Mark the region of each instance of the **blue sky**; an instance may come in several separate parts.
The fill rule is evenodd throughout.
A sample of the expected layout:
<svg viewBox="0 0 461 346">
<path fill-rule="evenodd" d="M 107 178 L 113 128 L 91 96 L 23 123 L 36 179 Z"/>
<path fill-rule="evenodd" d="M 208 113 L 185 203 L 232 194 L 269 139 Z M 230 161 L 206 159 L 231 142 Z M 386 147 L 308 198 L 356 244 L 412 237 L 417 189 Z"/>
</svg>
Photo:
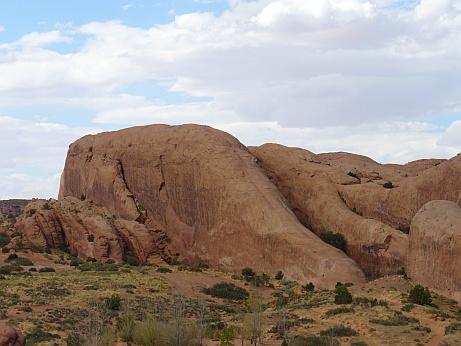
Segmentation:
<svg viewBox="0 0 461 346">
<path fill-rule="evenodd" d="M 0 166 L 0 198 L 55 196 L 68 145 L 82 135 L 143 124 L 162 123 L 172 124 L 191 123 L 207 124 L 231 133 L 248 145 L 277 142 L 318 152 L 331 151 L 349 151 L 367 155 L 381 162 L 404 162 L 425 157 L 451 157 L 461 150 L 461 0 L 263 0 L 61 1 L 51 0 L 31 1 L 0 1 L 0 146 L 4 151 Z"/>
</svg>

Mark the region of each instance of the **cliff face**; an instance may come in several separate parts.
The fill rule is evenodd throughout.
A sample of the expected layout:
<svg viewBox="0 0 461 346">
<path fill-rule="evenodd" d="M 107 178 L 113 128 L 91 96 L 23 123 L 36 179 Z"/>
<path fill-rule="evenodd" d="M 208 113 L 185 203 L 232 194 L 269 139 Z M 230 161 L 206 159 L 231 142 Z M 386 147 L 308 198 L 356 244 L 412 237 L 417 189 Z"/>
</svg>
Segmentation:
<svg viewBox="0 0 461 346">
<path fill-rule="evenodd" d="M 447 201 L 431 201 L 423 206 L 418 212 L 412 221 L 410 235 L 410 244 L 408 257 L 407 272 L 412 279 L 436 290 L 461 302 L 461 271 L 459 265 L 461 258 L 461 208 L 455 203 Z"/>
<path fill-rule="evenodd" d="M 275 144 L 267 144 L 260 147 L 254 147 L 250 150 L 258 159 L 261 166 L 286 198 L 291 208 L 305 225 L 319 234 L 326 232 L 333 232 L 342 234 L 347 242 L 347 254 L 357 262 L 368 276 L 373 277 L 397 272 L 404 266 L 408 244 L 408 236 L 397 230 L 379 221 L 362 217 L 348 208 L 338 193 L 338 186 L 360 183 L 357 178 L 346 173 L 368 165 L 379 165 L 367 158 L 345 154 L 341 154 L 338 161 L 331 155 L 316 155 L 300 148 L 290 148 Z M 349 161 L 345 155 L 354 156 Z"/>
<path fill-rule="evenodd" d="M 281 270 L 294 279 L 313 282 L 320 286 L 332 286 L 338 281 L 362 282 L 365 278 L 358 266 L 342 252 L 324 243 L 314 234 L 300 223 L 288 206 L 279 192 L 256 163 L 255 159 L 242 144 L 230 135 L 208 127 L 191 125 L 177 126 L 156 125 L 129 129 L 116 132 L 84 137 L 70 146 L 61 184 L 60 199 L 70 196 L 90 200 L 102 205 L 119 218 L 144 224 L 146 228 L 159 230 L 169 238 L 168 251 L 178 256 L 178 260 L 194 263 L 205 262 L 222 269 L 235 271 L 247 266 L 272 274 Z"/>
</svg>

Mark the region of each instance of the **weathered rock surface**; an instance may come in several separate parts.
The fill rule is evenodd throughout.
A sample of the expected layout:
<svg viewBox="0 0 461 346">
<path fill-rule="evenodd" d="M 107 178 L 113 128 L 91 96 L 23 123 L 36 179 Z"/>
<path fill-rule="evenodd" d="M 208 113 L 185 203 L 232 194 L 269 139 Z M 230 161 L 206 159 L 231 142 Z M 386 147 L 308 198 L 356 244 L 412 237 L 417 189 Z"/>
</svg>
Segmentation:
<svg viewBox="0 0 461 346">
<path fill-rule="evenodd" d="M 5 321 L 0 321 L 0 346 L 24 346 L 25 344 L 25 339 L 23 335 L 12 327 L 8 325 Z"/>
<path fill-rule="evenodd" d="M 152 229 L 157 229 L 168 236 L 170 240 L 167 247 L 170 252 L 179 255 L 179 259 L 190 263 L 205 262 L 221 269 L 237 271 L 246 266 L 271 274 L 281 270 L 289 277 L 303 281 L 312 281 L 320 287 L 333 285 L 338 281 L 360 282 L 364 280 L 363 273 L 353 261 L 340 251 L 324 243 L 300 223 L 288 207 L 277 189 L 269 180 L 245 147 L 230 135 L 208 127 L 191 125 L 175 126 L 155 125 L 84 137 L 70 146 L 61 182 L 60 199 L 70 196 L 91 200 L 102 205 L 118 217 L 131 221 L 137 221 Z M 82 244 L 82 253 L 87 250 Z"/>
<path fill-rule="evenodd" d="M 368 276 L 373 277 L 384 274 L 395 273 L 404 266 L 408 244 L 408 236 L 374 219 L 366 219 L 350 210 L 338 194 L 337 185 L 358 183 L 357 178 L 347 174 L 353 168 L 352 163 L 356 162 L 355 167 L 363 168 L 374 164 L 372 160 L 359 156 L 342 153 L 338 155 L 316 155 L 308 151 L 298 148 L 291 148 L 275 144 L 266 144 L 262 146 L 249 148 L 258 159 L 260 164 L 288 201 L 291 208 L 302 222 L 307 227 L 319 234 L 329 231 L 342 234 L 347 242 L 347 254 L 357 262 Z M 352 160 L 342 162 L 346 156 L 352 156 Z M 363 166 L 356 163 L 364 160 Z"/>
<path fill-rule="evenodd" d="M 354 208 L 363 216 L 381 221 L 395 228 L 404 229 L 408 229 L 412 219 L 421 207 L 426 203 L 433 200 L 448 200 L 461 205 L 461 156 L 457 156 L 449 160 L 444 161 L 428 168 L 419 171 L 417 176 L 409 177 L 399 181 L 394 188 L 387 189 L 377 184 L 372 183 L 368 183 L 357 185 L 348 185 L 340 186 L 339 190 L 341 196 L 345 201 L 350 209 Z"/>
<path fill-rule="evenodd" d="M 165 260 L 171 260 L 172 256 L 166 251 L 164 235 L 156 229 L 149 229 L 146 225 L 136 222 L 116 218 L 104 208 L 100 207 L 89 201 L 82 201 L 72 197 L 68 197 L 58 201 L 35 201 L 29 204 L 15 226 L 24 236 L 26 241 L 32 246 L 40 248 L 69 248 L 70 252 L 84 260 L 93 258 L 100 262 L 115 261 L 124 261 L 131 256 L 137 258 L 140 263 L 155 263 L 161 258 Z"/>
<path fill-rule="evenodd" d="M 459 265 L 461 262 L 461 208 L 455 203 L 448 201 L 431 201 L 423 206 L 414 217 L 411 224 L 409 253 L 408 258 L 407 273 L 414 280 L 455 299 L 461 302 L 461 269 Z"/>
</svg>

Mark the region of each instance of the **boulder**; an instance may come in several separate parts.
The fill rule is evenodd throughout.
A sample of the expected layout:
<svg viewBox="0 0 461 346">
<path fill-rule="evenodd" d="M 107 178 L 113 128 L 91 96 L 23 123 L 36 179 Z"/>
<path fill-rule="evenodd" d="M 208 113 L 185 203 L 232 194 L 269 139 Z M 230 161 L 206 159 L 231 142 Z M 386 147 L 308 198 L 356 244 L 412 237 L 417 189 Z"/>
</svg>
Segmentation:
<svg viewBox="0 0 461 346">
<path fill-rule="evenodd" d="M 25 339 L 23 335 L 15 329 L 7 324 L 5 321 L 0 321 L 0 346 L 24 346 L 25 344 Z"/>
<path fill-rule="evenodd" d="M 266 144 L 259 147 L 249 148 L 253 153 L 266 173 L 278 187 L 301 222 L 318 234 L 328 232 L 341 233 L 347 241 L 347 254 L 357 262 L 369 277 L 374 277 L 398 272 L 404 266 L 408 244 L 408 239 L 407 235 L 379 221 L 362 217 L 348 208 L 338 194 L 337 185 L 359 183 L 358 178 L 347 174 L 353 168 L 340 160 L 341 165 L 332 165 L 331 160 L 334 156 L 324 155 L 320 156 L 299 148 L 291 148 L 276 144 Z M 357 156 L 352 157 L 356 160 L 363 161 L 368 165 L 373 165 L 372 160 Z M 347 154 L 343 153 L 339 157 L 342 161 Z"/>
<path fill-rule="evenodd" d="M 456 203 L 448 201 L 436 200 L 425 204 L 418 212 L 413 219 L 411 224 L 407 272 L 411 279 L 421 284 L 429 287 L 460 302 L 461 302 L 461 270 L 459 266 L 461 259 L 461 209 Z"/>
<path fill-rule="evenodd" d="M 299 222 L 277 189 L 257 164 L 256 160 L 240 142 L 228 134 L 205 126 L 189 125 L 176 126 L 154 125 L 84 137 L 70 146 L 62 176 L 59 200 L 71 197 L 90 200 L 103 206 L 118 218 L 145 225 L 149 228 L 156 229 L 168 238 L 166 248 L 180 260 L 191 264 L 202 262 L 223 270 L 237 271 L 249 266 L 260 272 L 274 274 L 281 269 L 290 278 L 303 281 L 311 281 L 321 287 L 331 287 L 338 281 L 362 282 L 365 278 L 356 263 L 340 251 L 324 243 L 313 233 Z"/>
</svg>

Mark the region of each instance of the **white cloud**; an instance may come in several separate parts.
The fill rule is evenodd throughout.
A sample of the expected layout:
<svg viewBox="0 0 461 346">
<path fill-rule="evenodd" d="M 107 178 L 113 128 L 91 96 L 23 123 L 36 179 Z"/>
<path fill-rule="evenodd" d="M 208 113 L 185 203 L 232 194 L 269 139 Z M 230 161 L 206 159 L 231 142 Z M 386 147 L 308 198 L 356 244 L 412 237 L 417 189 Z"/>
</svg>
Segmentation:
<svg viewBox="0 0 461 346">
<path fill-rule="evenodd" d="M 133 4 L 124 4 L 123 6 L 122 4 L 122 9 L 125 11 L 127 11 L 133 7 Z"/>
<path fill-rule="evenodd" d="M 82 26 L 60 25 L 54 31 L 28 34 L 15 42 L 0 44 L 0 111 L 18 107 L 67 107 L 93 114 L 95 123 L 122 126 L 145 123 L 174 123 L 191 122 L 215 125 L 228 130 L 250 145 L 270 141 L 303 146 L 314 151 L 347 150 L 362 153 L 385 162 L 410 160 L 430 156 L 448 157 L 460 150 L 461 125 L 456 121 L 445 131 L 422 121 L 431 118 L 437 124 L 437 116 L 461 113 L 461 0 L 431 0 L 413 1 L 414 6 L 403 7 L 400 0 L 230 0 L 230 9 L 219 15 L 203 12 L 178 15 L 170 23 L 149 28 L 132 27 L 116 21 L 88 23 Z M 0 165 L 0 175 L 10 179 L 20 172 L 27 176 L 33 165 L 47 166 L 52 177 L 59 171 L 66 150 L 58 149 L 86 130 L 53 128 L 60 139 L 48 145 L 56 150 L 48 161 L 34 146 L 15 149 L 8 170 Z M 166 102 L 161 95 L 130 91 L 132 86 L 169 81 L 169 91 L 190 96 L 205 97 L 203 101 Z M 36 124 L 28 124 L 24 137 L 41 138 Z M 73 42 L 70 52 L 61 52 L 52 44 Z M 0 136 L 8 136 L 4 123 L 0 123 Z M 23 163 L 12 164 L 20 156 Z M 14 126 L 27 126 L 20 122 Z"/>
<path fill-rule="evenodd" d="M 5 29 L 4 27 L 0 25 L 0 33 L 6 30 Z"/>
<path fill-rule="evenodd" d="M 2 148 L 2 158 L 0 162 L 0 199 L 14 197 L 50 197 L 57 196 L 58 184 L 58 177 L 63 167 L 68 145 L 75 140 L 85 134 L 96 132 L 94 130 L 79 128 L 72 128 L 61 124 L 42 122 L 36 122 L 21 120 L 10 117 L 0 116 L 0 148 Z"/>
</svg>

